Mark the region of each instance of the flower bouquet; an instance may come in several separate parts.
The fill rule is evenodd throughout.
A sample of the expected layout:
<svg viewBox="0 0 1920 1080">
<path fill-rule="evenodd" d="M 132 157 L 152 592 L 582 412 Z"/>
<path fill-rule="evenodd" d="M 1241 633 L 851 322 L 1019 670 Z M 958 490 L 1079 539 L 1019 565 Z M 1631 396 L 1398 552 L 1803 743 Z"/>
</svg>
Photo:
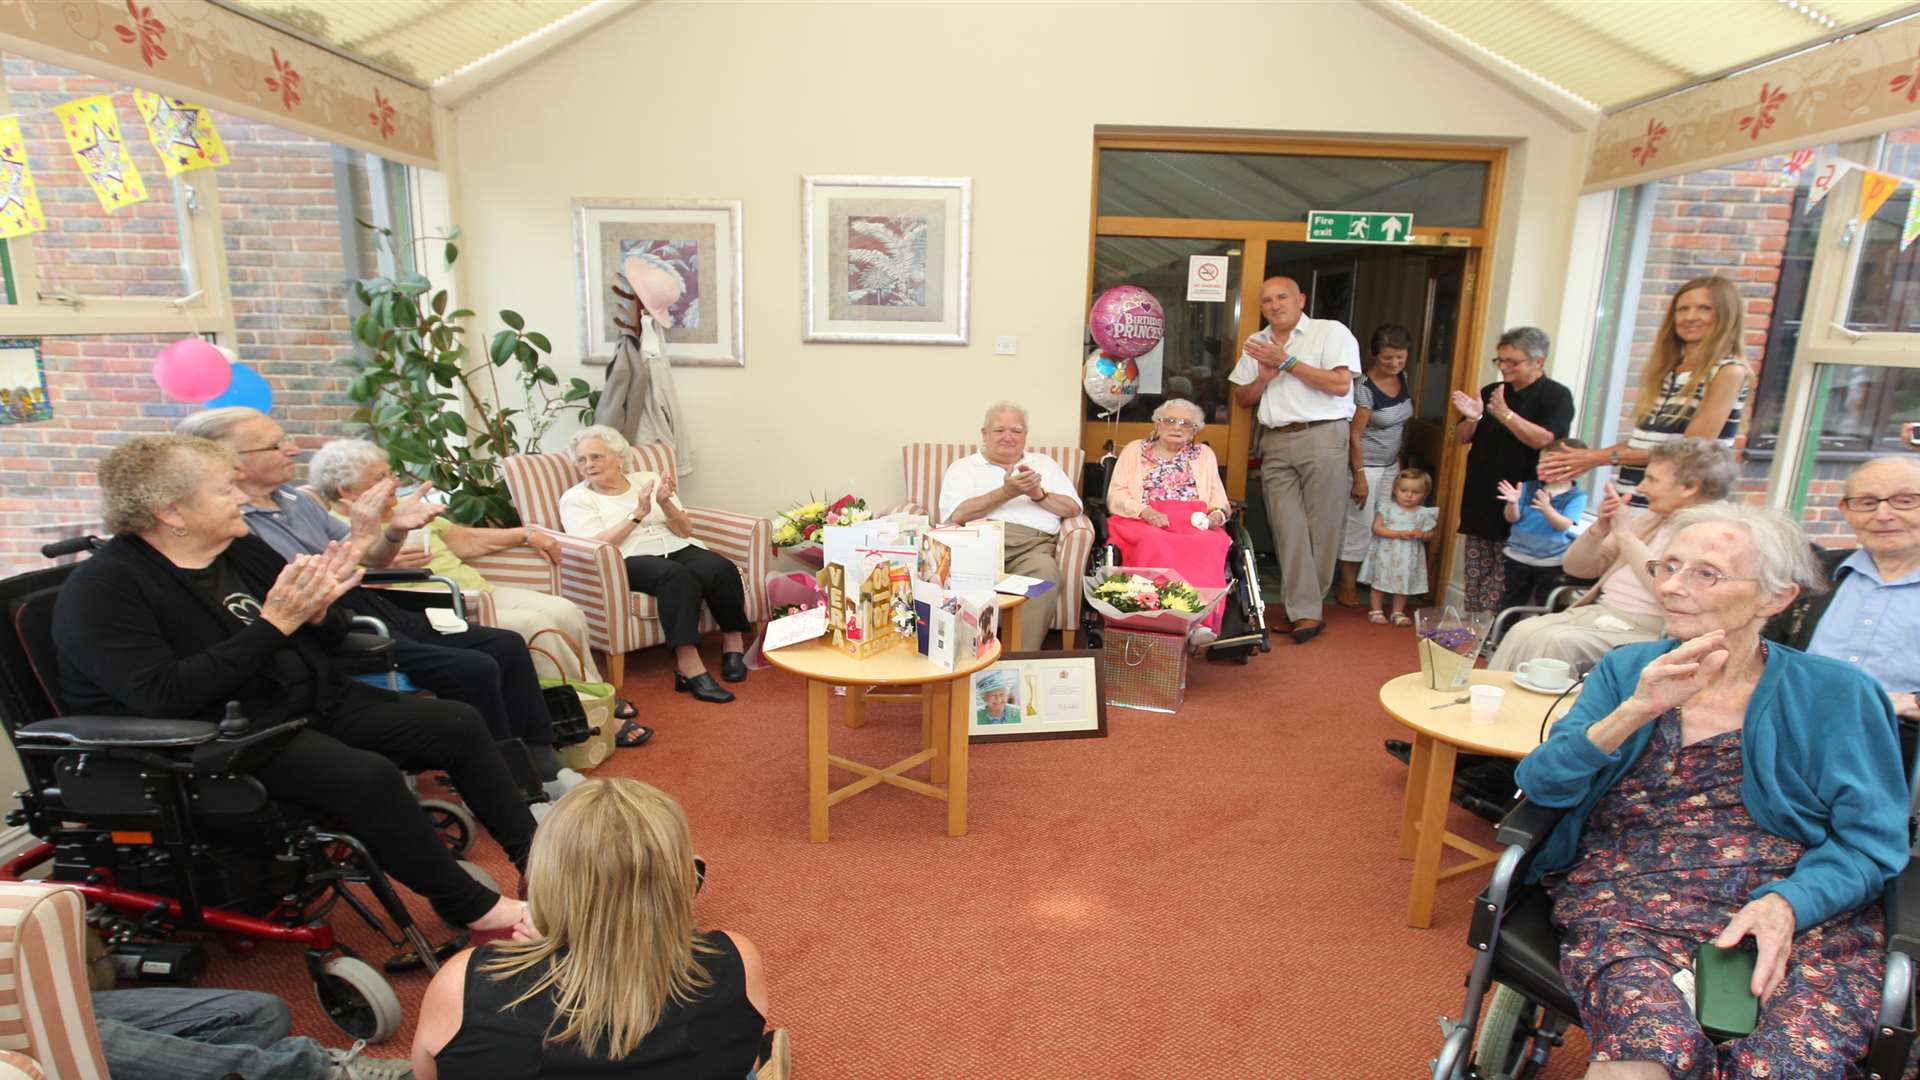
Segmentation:
<svg viewBox="0 0 1920 1080">
<path fill-rule="evenodd" d="M 777 551 L 785 551 L 803 563 L 817 570 L 822 566 L 823 557 L 819 538 L 820 530 L 827 526 L 851 525 L 871 519 L 874 515 L 867 507 L 865 500 L 849 494 L 830 503 L 816 498 L 777 514 L 772 524 L 772 543 Z"/>
<path fill-rule="evenodd" d="M 1088 576 L 1083 585 L 1085 598 L 1091 606 L 1103 616 L 1108 626 L 1184 636 L 1208 615 L 1225 594 L 1226 589 L 1203 589 L 1190 585 L 1172 571 L 1164 569 L 1116 567 L 1101 577 Z"/>
<path fill-rule="evenodd" d="M 1463 613 L 1448 606 L 1420 608 L 1415 613 L 1415 628 L 1421 671 L 1427 688 L 1445 691 L 1457 690 L 1466 686 L 1494 618 L 1493 612 Z"/>
</svg>

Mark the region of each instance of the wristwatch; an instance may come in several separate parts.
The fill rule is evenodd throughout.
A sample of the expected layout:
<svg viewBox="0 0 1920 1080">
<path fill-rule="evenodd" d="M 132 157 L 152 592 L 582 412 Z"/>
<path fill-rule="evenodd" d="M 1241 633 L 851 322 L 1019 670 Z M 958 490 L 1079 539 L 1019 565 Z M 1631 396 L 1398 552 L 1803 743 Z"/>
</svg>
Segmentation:
<svg viewBox="0 0 1920 1080">
<path fill-rule="evenodd" d="M 1621 451 L 1616 447 L 1610 450 L 1609 457 L 1609 464 L 1616 467 L 1621 464 Z"/>
<path fill-rule="evenodd" d="M 643 524 L 643 519 L 630 513 L 628 516 L 629 521 L 636 525 Z"/>
</svg>

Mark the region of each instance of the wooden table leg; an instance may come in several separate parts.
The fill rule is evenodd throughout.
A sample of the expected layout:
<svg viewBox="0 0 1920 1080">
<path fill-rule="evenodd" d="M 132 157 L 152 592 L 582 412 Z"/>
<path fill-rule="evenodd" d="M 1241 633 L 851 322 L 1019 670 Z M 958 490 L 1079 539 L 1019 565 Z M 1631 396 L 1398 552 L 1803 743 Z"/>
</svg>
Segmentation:
<svg viewBox="0 0 1920 1080">
<path fill-rule="evenodd" d="M 931 725 L 930 744 L 935 751 L 930 770 L 930 780 L 937 785 L 948 782 L 950 755 L 948 741 L 950 701 L 953 696 L 951 683 L 942 681 L 925 684 L 923 708 Z"/>
<path fill-rule="evenodd" d="M 1002 612 L 1000 635 L 1005 655 L 1021 651 L 1021 622 L 1019 615 L 1022 605 L 1017 605 Z"/>
<path fill-rule="evenodd" d="M 831 684 L 810 679 L 807 684 L 807 762 L 810 841 L 824 844 L 828 839 L 828 707 L 831 691 Z"/>
<path fill-rule="evenodd" d="M 1438 882 L 1440 858 L 1445 845 L 1446 825 L 1457 751 L 1451 743 L 1435 739 L 1426 739 L 1431 744 L 1425 757 L 1427 765 L 1418 823 L 1418 830 L 1408 908 L 1408 925 L 1418 928 L 1430 927 L 1435 892 Z"/>
<path fill-rule="evenodd" d="M 865 695 L 868 687 L 850 685 L 846 687 L 846 705 L 844 725 L 849 728 L 859 728 L 865 725 Z"/>
<path fill-rule="evenodd" d="M 1399 853 L 1401 859 L 1412 859 L 1415 854 L 1421 809 L 1424 801 L 1428 762 L 1434 742 L 1431 736 L 1415 733 L 1411 742 L 1412 749 L 1409 758 L 1406 793 L 1403 803 L 1403 817 Z"/>
<path fill-rule="evenodd" d="M 970 728 L 967 711 L 971 695 L 947 683 L 949 687 L 948 730 L 948 833 L 950 837 L 965 836 L 967 829 L 968 760 Z"/>
</svg>

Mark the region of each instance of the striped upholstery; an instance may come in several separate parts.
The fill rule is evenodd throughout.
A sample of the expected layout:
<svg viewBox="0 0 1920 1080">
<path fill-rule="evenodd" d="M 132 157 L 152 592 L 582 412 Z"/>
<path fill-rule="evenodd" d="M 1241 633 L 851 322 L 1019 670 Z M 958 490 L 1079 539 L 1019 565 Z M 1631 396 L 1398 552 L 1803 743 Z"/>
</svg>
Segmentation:
<svg viewBox="0 0 1920 1080">
<path fill-rule="evenodd" d="M 524 523 L 543 527 L 557 534 L 563 558 L 558 569 L 559 592 L 586 612 L 594 646 L 611 657 L 665 642 L 653 596 L 629 590 L 623 558 L 616 546 L 589 538 L 564 535 L 559 512 L 560 495 L 580 481 L 567 455 L 537 454 L 505 457 L 501 463 L 512 499 Z M 747 618 L 756 622 L 767 617 L 764 583 L 771 556 L 771 523 L 769 519 L 708 508 L 687 506 L 686 511 L 698 540 L 739 567 L 746 593 Z M 625 468 L 667 474 L 676 470 L 672 450 L 660 442 L 632 448 Z M 710 613 L 702 611 L 701 631 L 717 630 Z"/>
<path fill-rule="evenodd" d="M 909 505 L 931 516 L 938 513 L 940 484 L 948 467 L 980 448 L 975 443 L 908 443 L 903 448 L 903 461 Z M 1063 599 L 1058 606 L 1053 628 L 1065 631 L 1077 631 L 1080 626 L 1080 605 L 1077 601 L 1093 544 L 1094 532 L 1091 521 L 1083 514 L 1063 522 L 1056 554 L 1063 573 L 1062 589 Z M 1077 447 L 1029 447 L 1029 451 L 1051 457 L 1076 484 L 1084 466 L 1085 452 Z"/>
<path fill-rule="evenodd" d="M 85 903 L 79 891 L 24 882 L 0 883 L 0 1051 L 10 1052 L 5 1058 L 29 1076 L 44 1076 L 52 1080 L 105 1080 L 109 1075 L 97 1041 L 85 956 Z M 13 1054 L 28 1060 L 24 1066 L 11 1058 Z"/>
</svg>

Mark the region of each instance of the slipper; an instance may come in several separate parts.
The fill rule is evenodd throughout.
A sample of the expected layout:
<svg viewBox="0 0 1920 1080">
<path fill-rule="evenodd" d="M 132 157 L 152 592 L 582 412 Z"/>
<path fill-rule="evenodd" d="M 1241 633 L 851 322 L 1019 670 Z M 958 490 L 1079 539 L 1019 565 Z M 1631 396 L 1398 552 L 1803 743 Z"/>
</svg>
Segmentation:
<svg viewBox="0 0 1920 1080">
<path fill-rule="evenodd" d="M 626 748 L 637 747 L 646 743 L 653 735 L 653 729 L 640 724 L 634 720 L 627 720 L 616 734 L 615 743 L 617 747 Z"/>
<path fill-rule="evenodd" d="M 1412 625 L 1412 619 L 1405 614 L 1396 612 L 1391 617 L 1393 625 L 1402 627 Z"/>
<path fill-rule="evenodd" d="M 1375 610 L 1370 612 L 1368 618 L 1371 623 L 1380 624 L 1384 625 L 1388 623 L 1388 618 L 1384 612 Z"/>
<path fill-rule="evenodd" d="M 637 708 L 630 700 L 618 697 L 614 711 L 615 718 L 625 721 L 630 721 L 637 718 Z"/>
</svg>

